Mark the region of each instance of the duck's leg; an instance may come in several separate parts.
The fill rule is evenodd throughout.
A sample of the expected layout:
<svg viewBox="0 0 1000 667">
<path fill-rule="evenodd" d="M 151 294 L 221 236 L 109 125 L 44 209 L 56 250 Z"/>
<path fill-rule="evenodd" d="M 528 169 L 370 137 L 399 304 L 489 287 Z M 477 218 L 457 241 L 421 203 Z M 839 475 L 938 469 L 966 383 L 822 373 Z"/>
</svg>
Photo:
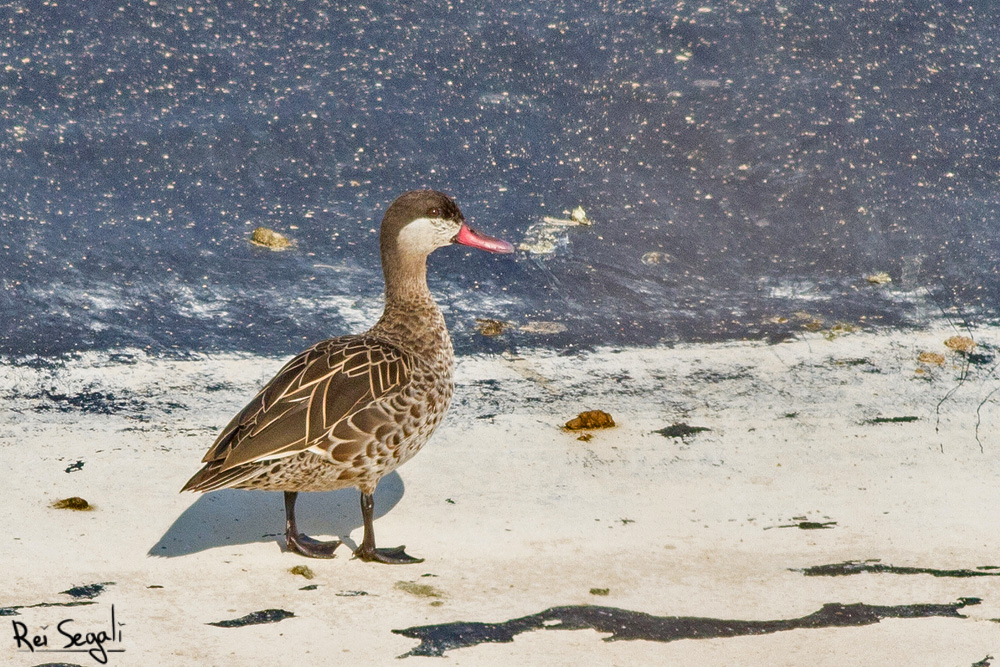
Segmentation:
<svg viewBox="0 0 1000 667">
<path fill-rule="evenodd" d="M 290 551 L 295 552 L 307 557 L 316 558 L 333 558 L 335 549 L 342 543 L 338 540 L 324 542 L 317 540 L 298 532 L 295 517 L 295 505 L 298 493 L 286 491 L 284 495 L 286 518 L 286 548 Z"/>
<path fill-rule="evenodd" d="M 354 551 L 354 556 L 364 561 L 372 561 L 389 564 L 410 564 L 423 562 L 423 558 L 415 558 L 405 553 L 405 546 L 390 548 L 376 548 L 373 526 L 374 503 L 372 494 L 361 492 L 361 506 L 364 525 L 363 543 Z"/>
</svg>

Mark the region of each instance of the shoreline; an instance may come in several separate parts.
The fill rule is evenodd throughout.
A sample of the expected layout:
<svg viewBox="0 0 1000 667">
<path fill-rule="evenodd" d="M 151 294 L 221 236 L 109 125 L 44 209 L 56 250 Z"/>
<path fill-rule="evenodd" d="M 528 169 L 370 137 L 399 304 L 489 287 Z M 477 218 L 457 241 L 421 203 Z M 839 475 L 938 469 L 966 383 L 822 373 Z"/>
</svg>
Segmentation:
<svg viewBox="0 0 1000 667">
<path fill-rule="evenodd" d="M 392 567 L 353 561 L 344 547 L 332 561 L 316 561 L 281 552 L 281 494 L 227 490 L 203 496 L 177 493 L 220 428 L 285 360 L 244 355 L 205 355 L 185 360 L 144 357 L 133 352 L 86 353 L 62 364 L 0 364 L 0 392 L 5 400 L 0 462 L 10 479 L 4 497 L 16 519 L 0 544 L 0 555 L 14 572 L 0 598 L 12 619 L 36 630 L 68 617 L 81 626 L 105 624 L 112 603 L 125 630 L 110 663 L 245 665 L 248 660 L 287 662 L 339 655 L 380 664 L 415 649 L 420 642 L 392 631 L 458 622 L 504 622 L 558 606 L 595 605 L 654 615 L 756 621 L 803 618 L 828 604 L 947 605 L 978 597 L 952 617 L 892 618 L 861 627 L 787 630 L 764 635 L 677 641 L 603 641 L 596 630 L 525 632 L 511 642 L 452 648 L 440 660 L 469 666 L 507 660 L 544 664 L 696 661 L 700 664 L 854 664 L 971 665 L 1000 649 L 1000 586 L 995 528 L 1000 517 L 996 362 L 1000 327 L 977 328 L 975 358 L 943 346 L 955 330 L 942 326 L 919 330 L 807 334 L 783 343 L 680 344 L 654 348 L 604 348 L 567 357 L 546 349 L 458 358 L 455 399 L 442 427 L 416 458 L 384 480 L 375 497 L 379 544 L 405 544 L 424 564 Z M 300 522 L 308 534 L 361 539 L 356 491 L 303 495 Z M 583 441 L 561 426 L 580 411 L 605 409 L 618 424 Z M 243 627 L 208 626 L 267 609 L 293 613 L 277 622 Z M 887 566 L 853 574 L 806 576 L 806 569 L 865 560 Z M 10 636 L 0 646 L 17 666 L 44 664 L 42 654 L 18 653 Z M 92 511 L 54 510 L 52 502 L 74 496 L 86 499 Z M 60 592 L 95 583 L 106 584 L 98 595 L 79 600 Z M 659 432 L 677 423 L 707 429 L 677 438 Z M 920 362 L 920 352 L 938 353 L 944 364 Z M 311 580 L 288 570 L 301 564 L 313 571 Z M 68 609 L 37 604 L 90 602 Z"/>
</svg>

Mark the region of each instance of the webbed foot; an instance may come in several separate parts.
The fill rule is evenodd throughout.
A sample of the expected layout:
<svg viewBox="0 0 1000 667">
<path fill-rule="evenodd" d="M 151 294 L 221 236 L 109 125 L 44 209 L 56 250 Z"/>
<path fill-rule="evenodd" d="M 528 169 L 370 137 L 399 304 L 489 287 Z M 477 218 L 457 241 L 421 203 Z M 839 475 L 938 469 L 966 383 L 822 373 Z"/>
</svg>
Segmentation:
<svg viewBox="0 0 1000 667">
<path fill-rule="evenodd" d="M 377 562 L 387 564 L 412 564 L 424 562 L 424 558 L 415 558 L 405 553 L 405 546 L 390 548 L 380 548 L 366 547 L 364 544 L 355 550 L 354 556 L 359 559 L 368 562 Z"/>
<path fill-rule="evenodd" d="M 327 541 L 320 541 L 301 533 L 295 534 L 288 533 L 286 536 L 286 546 L 287 550 L 311 558 L 320 558 L 329 559 L 335 557 L 334 551 L 341 545 L 341 541 L 337 540 Z"/>
</svg>

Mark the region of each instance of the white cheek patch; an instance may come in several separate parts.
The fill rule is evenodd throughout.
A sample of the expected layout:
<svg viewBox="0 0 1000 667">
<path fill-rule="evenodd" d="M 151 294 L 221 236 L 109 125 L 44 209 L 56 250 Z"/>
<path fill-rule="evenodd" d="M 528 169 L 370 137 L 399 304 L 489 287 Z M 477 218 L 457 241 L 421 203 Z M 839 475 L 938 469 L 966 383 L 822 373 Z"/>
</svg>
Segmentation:
<svg viewBox="0 0 1000 667">
<path fill-rule="evenodd" d="M 457 232 L 457 228 L 452 232 L 453 222 L 440 218 L 416 218 L 400 230 L 398 237 L 398 247 L 405 252 L 412 252 L 424 254 L 429 254 L 438 248 L 449 244 L 453 235 Z"/>
</svg>

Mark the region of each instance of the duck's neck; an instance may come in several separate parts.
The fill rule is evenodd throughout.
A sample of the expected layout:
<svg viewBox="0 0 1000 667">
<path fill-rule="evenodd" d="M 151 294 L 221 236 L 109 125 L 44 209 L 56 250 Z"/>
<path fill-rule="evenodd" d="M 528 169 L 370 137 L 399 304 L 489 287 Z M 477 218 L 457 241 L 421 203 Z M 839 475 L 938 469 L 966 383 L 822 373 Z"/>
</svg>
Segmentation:
<svg viewBox="0 0 1000 667">
<path fill-rule="evenodd" d="M 434 356 L 442 353 L 451 356 L 452 347 L 443 316 L 427 285 L 426 257 L 397 253 L 395 257 L 386 257 L 383 252 L 382 264 L 385 281 L 385 310 L 381 318 L 371 331 L 421 356 Z"/>
<path fill-rule="evenodd" d="M 433 299 L 427 284 L 427 258 L 423 256 L 403 253 L 390 253 L 382 252 L 382 263 L 385 285 L 386 304 L 399 303 L 419 302 L 428 301 L 433 303 Z"/>
</svg>

